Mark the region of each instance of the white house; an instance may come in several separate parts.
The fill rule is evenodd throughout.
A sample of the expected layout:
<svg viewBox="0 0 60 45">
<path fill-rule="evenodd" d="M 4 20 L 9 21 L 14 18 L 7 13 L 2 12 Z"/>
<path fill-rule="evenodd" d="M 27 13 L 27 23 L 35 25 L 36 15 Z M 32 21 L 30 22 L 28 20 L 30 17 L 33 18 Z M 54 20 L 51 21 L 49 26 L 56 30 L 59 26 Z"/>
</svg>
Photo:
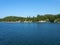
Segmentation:
<svg viewBox="0 0 60 45">
<path fill-rule="evenodd" d="M 47 22 L 42 20 L 40 21 L 37 22 Z"/>
</svg>

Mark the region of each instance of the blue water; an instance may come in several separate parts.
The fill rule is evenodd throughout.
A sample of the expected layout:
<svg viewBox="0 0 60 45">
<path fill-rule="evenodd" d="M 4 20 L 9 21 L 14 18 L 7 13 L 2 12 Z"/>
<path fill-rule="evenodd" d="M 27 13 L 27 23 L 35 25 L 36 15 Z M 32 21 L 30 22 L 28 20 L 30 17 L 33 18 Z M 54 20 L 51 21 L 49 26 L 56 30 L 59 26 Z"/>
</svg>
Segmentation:
<svg viewBox="0 0 60 45">
<path fill-rule="evenodd" d="M 0 45 L 60 45 L 60 24 L 54 23 L 0 23 Z"/>
</svg>

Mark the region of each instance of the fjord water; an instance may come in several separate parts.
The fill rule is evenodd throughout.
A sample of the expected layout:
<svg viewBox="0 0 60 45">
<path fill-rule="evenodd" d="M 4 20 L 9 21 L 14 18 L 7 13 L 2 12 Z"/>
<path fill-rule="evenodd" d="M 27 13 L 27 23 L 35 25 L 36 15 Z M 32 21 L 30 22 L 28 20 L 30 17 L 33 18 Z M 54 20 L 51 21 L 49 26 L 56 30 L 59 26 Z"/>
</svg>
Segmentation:
<svg viewBox="0 0 60 45">
<path fill-rule="evenodd" d="M 60 45 L 60 24 L 54 23 L 0 23 L 0 45 Z"/>
</svg>

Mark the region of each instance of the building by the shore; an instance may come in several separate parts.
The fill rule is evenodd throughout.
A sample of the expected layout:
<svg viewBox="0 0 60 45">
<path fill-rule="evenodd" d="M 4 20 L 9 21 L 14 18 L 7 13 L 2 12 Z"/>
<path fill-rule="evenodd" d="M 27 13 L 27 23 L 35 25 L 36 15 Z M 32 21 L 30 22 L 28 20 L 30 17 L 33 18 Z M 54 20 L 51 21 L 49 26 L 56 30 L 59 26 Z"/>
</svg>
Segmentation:
<svg viewBox="0 0 60 45">
<path fill-rule="evenodd" d="M 42 21 L 37 21 L 42 23 L 43 22 L 48 22 L 46 21 L 40 20 Z"/>
</svg>

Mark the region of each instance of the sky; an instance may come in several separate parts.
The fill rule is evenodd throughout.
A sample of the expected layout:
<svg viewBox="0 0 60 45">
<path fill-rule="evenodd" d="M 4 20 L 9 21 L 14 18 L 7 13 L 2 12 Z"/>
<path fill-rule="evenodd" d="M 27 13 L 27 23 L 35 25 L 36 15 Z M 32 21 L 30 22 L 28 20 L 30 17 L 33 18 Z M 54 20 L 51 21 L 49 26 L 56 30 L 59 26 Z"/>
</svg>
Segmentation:
<svg viewBox="0 0 60 45">
<path fill-rule="evenodd" d="M 0 18 L 2 18 L 8 16 L 23 16 L 21 17 L 32 16 L 30 17 L 35 16 L 39 14 L 41 15 L 48 14 L 59 14 L 60 12 L 60 0 L 0 0 Z"/>
</svg>

